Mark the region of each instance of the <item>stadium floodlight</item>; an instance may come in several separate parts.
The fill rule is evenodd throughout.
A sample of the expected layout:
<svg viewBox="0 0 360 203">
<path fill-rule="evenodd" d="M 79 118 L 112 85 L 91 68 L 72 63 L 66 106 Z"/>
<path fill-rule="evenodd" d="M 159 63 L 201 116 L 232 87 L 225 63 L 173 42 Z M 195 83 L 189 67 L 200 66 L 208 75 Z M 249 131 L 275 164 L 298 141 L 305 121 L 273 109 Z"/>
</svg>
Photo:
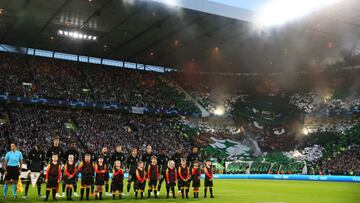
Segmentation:
<svg viewBox="0 0 360 203">
<path fill-rule="evenodd" d="M 303 132 L 304 135 L 308 135 L 309 134 L 309 130 L 307 128 L 303 128 L 302 132 Z"/>
<path fill-rule="evenodd" d="M 216 106 L 215 110 L 213 112 L 214 114 L 220 116 L 224 114 L 225 113 L 225 109 L 224 106 Z"/>
<path fill-rule="evenodd" d="M 273 0 L 261 7 L 256 18 L 256 23 L 260 26 L 271 26 L 280 25 L 292 21 L 296 19 L 307 15 L 313 12 L 337 3 L 343 0 Z"/>
<path fill-rule="evenodd" d="M 78 39 L 91 40 L 95 41 L 97 40 L 97 36 L 89 35 L 85 34 L 75 31 L 70 31 L 58 30 L 58 35 L 63 36 L 69 37 L 71 38 Z"/>
</svg>

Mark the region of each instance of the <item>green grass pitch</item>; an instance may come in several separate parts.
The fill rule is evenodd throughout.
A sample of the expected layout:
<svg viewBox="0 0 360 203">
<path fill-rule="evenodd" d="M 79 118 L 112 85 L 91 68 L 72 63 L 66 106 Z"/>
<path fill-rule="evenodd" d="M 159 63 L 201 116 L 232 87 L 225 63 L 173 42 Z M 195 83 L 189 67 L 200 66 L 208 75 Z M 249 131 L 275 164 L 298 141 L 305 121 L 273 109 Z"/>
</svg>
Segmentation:
<svg viewBox="0 0 360 203">
<path fill-rule="evenodd" d="M 112 200 L 112 197 L 104 197 L 104 200 L 100 201 L 90 200 L 92 201 L 77 201 L 79 198 L 73 197 L 74 203 L 83 202 L 104 202 L 108 203 L 113 202 L 165 202 L 196 202 L 201 203 L 205 202 L 212 203 L 224 202 L 259 203 L 281 202 L 294 203 L 360 203 L 360 183 L 322 182 L 296 181 L 273 180 L 215 180 L 214 194 L 216 198 L 212 199 L 209 198 L 203 199 L 203 187 L 200 191 L 200 199 L 192 199 L 192 191 L 190 191 L 190 199 L 184 200 L 178 197 L 177 200 L 167 199 L 163 196 L 166 194 L 163 186 L 160 196 L 161 199 L 141 200 L 135 200 L 133 195 L 127 196 L 120 200 Z M 0 202 L 30 202 L 28 203 L 45 202 L 42 200 L 37 200 L 36 188 L 29 188 L 29 198 L 26 200 L 22 199 L 22 194 L 18 194 L 18 199 L 14 200 L 12 197 L 12 187 L 9 187 L 8 198 L 5 200 L 1 199 Z M 3 186 L 0 189 L 1 198 L 3 195 Z M 58 198 L 59 202 L 67 202 L 62 198 Z M 51 197 L 50 197 L 48 202 L 52 202 Z"/>
</svg>

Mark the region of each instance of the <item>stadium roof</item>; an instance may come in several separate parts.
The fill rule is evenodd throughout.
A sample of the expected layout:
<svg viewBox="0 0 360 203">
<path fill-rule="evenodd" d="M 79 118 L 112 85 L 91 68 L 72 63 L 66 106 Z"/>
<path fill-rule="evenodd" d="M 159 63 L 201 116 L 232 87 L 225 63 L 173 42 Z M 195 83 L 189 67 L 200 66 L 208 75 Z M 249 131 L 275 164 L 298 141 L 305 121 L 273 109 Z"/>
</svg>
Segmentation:
<svg viewBox="0 0 360 203">
<path fill-rule="evenodd" d="M 256 30 L 254 24 L 251 20 L 261 2 L 257 0 L 258 4 L 240 4 L 232 5 L 230 0 L 226 0 L 221 5 L 219 0 L 198 0 L 204 3 L 204 7 L 215 5 L 218 9 L 203 10 L 198 6 L 192 4 L 180 6 L 159 3 L 163 0 L 48 0 L 44 1 L 28 0 L 0 0 L 0 43 L 100 57 L 117 59 L 174 68 L 183 68 L 192 70 L 226 72 L 240 72 L 265 70 L 270 71 L 278 71 L 285 66 L 292 66 L 295 62 L 336 54 L 347 45 L 348 40 L 358 39 L 360 35 L 360 6 L 356 0 L 348 0 L 318 11 L 309 18 L 304 19 L 299 23 L 265 31 Z M 58 30 L 80 32 L 87 35 L 97 36 L 97 40 L 88 40 L 70 39 L 58 34 Z M 300 43 L 302 51 L 298 50 Z"/>
</svg>

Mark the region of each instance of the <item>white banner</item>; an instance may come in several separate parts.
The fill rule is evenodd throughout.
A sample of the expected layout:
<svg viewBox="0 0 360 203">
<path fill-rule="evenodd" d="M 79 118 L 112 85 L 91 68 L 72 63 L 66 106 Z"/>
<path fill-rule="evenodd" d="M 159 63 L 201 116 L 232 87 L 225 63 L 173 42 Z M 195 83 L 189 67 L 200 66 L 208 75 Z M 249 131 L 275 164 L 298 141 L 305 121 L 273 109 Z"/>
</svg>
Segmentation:
<svg viewBox="0 0 360 203">
<path fill-rule="evenodd" d="M 145 108 L 141 107 L 132 107 L 132 113 L 140 114 L 144 114 L 144 112 Z"/>
<path fill-rule="evenodd" d="M 40 175 L 40 172 L 30 172 L 30 178 L 32 186 L 35 187 L 36 184 L 38 179 L 39 179 Z"/>
</svg>

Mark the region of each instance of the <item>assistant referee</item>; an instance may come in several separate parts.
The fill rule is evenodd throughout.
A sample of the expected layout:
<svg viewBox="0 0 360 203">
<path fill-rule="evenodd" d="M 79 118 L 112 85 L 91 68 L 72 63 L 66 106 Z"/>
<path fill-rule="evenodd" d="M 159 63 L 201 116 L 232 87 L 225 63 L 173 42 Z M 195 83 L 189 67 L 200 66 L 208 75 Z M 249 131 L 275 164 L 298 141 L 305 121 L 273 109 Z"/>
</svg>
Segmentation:
<svg viewBox="0 0 360 203">
<path fill-rule="evenodd" d="M 11 143 L 11 151 L 7 152 L 5 156 L 4 165 L 5 182 L 4 187 L 4 199 L 6 199 L 8 190 L 8 184 L 13 184 L 13 194 L 15 200 L 17 197 L 16 191 L 17 189 L 17 182 L 19 178 L 20 173 L 23 162 L 23 157 L 22 153 L 18 150 L 17 151 L 17 146 L 15 143 Z"/>
</svg>

